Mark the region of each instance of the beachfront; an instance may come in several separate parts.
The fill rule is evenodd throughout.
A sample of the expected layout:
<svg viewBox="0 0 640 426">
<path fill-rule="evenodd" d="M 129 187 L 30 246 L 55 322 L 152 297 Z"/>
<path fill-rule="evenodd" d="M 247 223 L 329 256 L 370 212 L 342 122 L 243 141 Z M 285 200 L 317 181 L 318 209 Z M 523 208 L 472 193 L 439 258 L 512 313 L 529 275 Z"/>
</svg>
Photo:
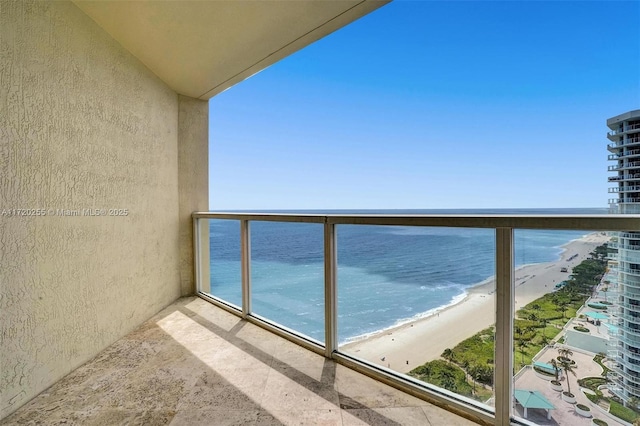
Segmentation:
<svg viewBox="0 0 640 426">
<path fill-rule="evenodd" d="M 431 360 L 438 359 L 445 349 L 454 347 L 465 339 L 495 323 L 495 281 L 491 279 L 471 289 L 463 300 L 432 315 L 377 334 L 363 340 L 343 345 L 341 350 L 368 361 L 406 374 L 414 368 Z M 569 272 L 561 272 L 562 267 L 566 267 L 569 271 L 589 256 L 596 247 L 608 241 L 609 237 L 600 233 L 592 233 L 582 238 L 569 242 L 558 260 L 552 262 L 528 265 L 518 268 L 515 273 L 516 297 L 515 295 L 516 310 L 538 298 L 554 290 L 555 285 L 567 279 Z"/>
</svg>

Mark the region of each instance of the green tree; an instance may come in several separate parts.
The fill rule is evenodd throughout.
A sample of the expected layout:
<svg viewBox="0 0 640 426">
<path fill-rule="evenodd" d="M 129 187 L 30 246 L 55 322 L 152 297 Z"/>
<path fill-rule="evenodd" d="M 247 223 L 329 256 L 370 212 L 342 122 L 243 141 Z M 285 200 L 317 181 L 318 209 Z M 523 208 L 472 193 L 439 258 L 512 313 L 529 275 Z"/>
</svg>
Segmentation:
<svg viewBox="0 0 640 426">
<path fill-rule="evenodd" d="M 566 300 L 560 300 L 557 305 L 562 313 L 564 319 L 566 318 L 565 314 L 567 310 L 570 303 Z"/>
<path fill-rule="evenodd" d="M 543 329 L 540 337 L 540 341 L 543 346 L 545 346 L 548 344 L 549 340 L 549 339 L 546 335 L 546 330 Z"/>
<path fill-rule="evenodd" d="M 443 388 L 444 388 L 453 392 L 457 392 L 457 387 L 454 375 L 449 371 L 447 370 L 442 370 L 441 369 L 439 378 Z"/>
<path fill-rule="evenodd" d="M 517 336 L 521 336 L 523 332 L 522 326 L 516 325 L 514 327 L 514 335 Z"/>
<path fill-rule="evenodd" d="M 565 373 L 566 379 L 567 377 L 567 389 L 570 394 L 571 392 L 570 388 L 569 373 L 570 373 L 575 376 L 576 376 L 575 368 L 576 368 L 574 364 L 570 363 L 572 362 L 568 360 L 563 360 L 559 362 L 562 369 Z"/>
<path fill-rule="evenodd" d="M 528 342 L 524 339 L 520 339 L 517 341 L 517 345 L 521 354 L 521 365 L 524 365 L 524 349 L 528 346 Z"/>
<path fill-rule="evenodd" d="M 562 358 L 569 359 L 573 354 L 573 353 L 570 349 L 566 347 L 563 347 L 558 349 L 558 353 Z"/>
<path fill-rule="evenodd" d="M 443 352 L 441 356 L 450 363 L 451 363 L 456 359 L 455 354 L 453 350 L 449 348 L 446 348 Z"/>
<path fill-rule="evenodd" d="M 459 365 L 461 366 L 465 374 L 465 381 L 468 373 L 470 364 L 468 360 L 466 359 L 464 359 Z"/>
<path fill-rule="evenodd" d="M 558 362 L 556 359 L 552 359 L 550 362 L 550 363 L 554 369 L 555 379 L 555 381 L 558 381 L 559 377 L 559 373 L 560 367 Z"/>
<path fill-rule="evenodd" d="M 476 382 L 482 379 L 482 375 L 481 372 L 477 371 L 476 371 L 475 375 L 472 376 L 473 392 L 475 395 L 476 391 Z"/>
</svg>

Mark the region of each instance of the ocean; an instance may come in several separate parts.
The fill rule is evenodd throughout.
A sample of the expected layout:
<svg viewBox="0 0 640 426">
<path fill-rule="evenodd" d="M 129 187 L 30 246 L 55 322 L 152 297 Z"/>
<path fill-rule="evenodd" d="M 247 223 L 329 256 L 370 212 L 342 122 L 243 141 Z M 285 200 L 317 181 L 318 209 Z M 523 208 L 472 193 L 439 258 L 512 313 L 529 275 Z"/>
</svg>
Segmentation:
<svg viewBox="0 0 640 426">
<path fill-rule="evenodd" d="M 436 312 L 463 299 L 468 289 L 495 275 L 494 230 L 487 229 L 345 225 L 337 225 L 338 265 L 338 338 L 341 345 Z M 251 225 L 251 250 L 252 312 L 321 342 L 324 342 L 324 301 L 323 228 L 321 224 L 263 222 L 253 221 Z M 241 307 L 239 222 L 234 220 L 210 220 L 210 250 L 211 294 Z M 559 258 L 563 244 L 589 233 L 585 231 L 515 230 L 515 266 L 553 261 Z M 607 209 L 474 210 L 285 211 L 279 213 L 363 214 L 607 214 Z"/>
</svg>

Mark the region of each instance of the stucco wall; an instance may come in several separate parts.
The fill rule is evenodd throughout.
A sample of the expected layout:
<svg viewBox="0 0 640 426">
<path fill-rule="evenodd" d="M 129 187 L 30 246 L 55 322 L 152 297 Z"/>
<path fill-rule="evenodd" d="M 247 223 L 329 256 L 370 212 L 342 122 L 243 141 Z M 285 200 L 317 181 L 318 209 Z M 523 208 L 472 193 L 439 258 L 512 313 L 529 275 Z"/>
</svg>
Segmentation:
<svg viewBox="0 0 640 426">
<path fill-rule="evenodd" d="M 178 96 L 71 3 L 64 2 L 0 1 L 0 214 L 0 305 L 0 417 L 1 419 L 181 295 L 179 209 Z M 44 209 L 46 216 L 15 216 L 9 209 Z M 107 216 L 88 216 L 85 209 L 106 209 Z M 109 209 L 126 209 L 122 216 L 109 216 Z M 61 216 L 60 208 L 80 216 Z"/>
<path fill-rule="evenodd" d="M 191 214 L 195 211 L 209 211 L 208 200 L 208 102 L 179 95 L 179 123 L 178 127 L 179 141 L 179 161 L 180 247 L 180 271 L 181 291 L 184 296 L 195 293 L 194 277 L 193 228 Z"/>
</svg>

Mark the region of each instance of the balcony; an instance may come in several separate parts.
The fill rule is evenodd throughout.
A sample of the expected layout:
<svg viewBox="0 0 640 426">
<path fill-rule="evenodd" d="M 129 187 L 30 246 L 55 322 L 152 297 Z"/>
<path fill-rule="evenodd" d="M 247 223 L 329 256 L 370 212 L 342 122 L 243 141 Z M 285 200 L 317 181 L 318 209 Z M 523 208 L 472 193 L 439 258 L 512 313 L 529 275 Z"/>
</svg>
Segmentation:
<svg viewBox="0 0 640 426">
<path fill-rule="evenodd" d="M 627 125 L 623 127 L 623 129 L 614 130 L 607 133 L 608 138 L 609 137 L 613 137 L 624 133 L 633 130 L 640 129 L 640 124 L 634 124 L 630 125 Z"/>
<path fill-rule="evenodd" d="M 622 262 L 640 264 L 640 254 L 636 251 L 626 251 L 618 253 L 618 260 Z"/>
<path fill-rule="evenodd" d="M 511 409 L 513 348 L 514 281 L 526 280 L 527 274 L 514 269 L 515 234 L 522 229 L 545 230 L 598 230 L 617 231 L 633 229 L 637 222 L 625 215 L 583 216 L 458 216 L 324 215 L 226 213 L 194 213 L 194 227 L 198 292 L 206 300 L 340 364 L 356 368 L 375 379 L 379 379 L 426 399 L 439 398 L 449 406 L 491 422 L 509 422 L 514 414 Z M 497 295 L 497 308 L 489 321 L 496 324 L 494 394 L 491 404 L 479 403 L 461 395 L 453 394 L 408 376 L 405 364 L 415 364 L 416 351 L 402 354 L 401 362 L 393 357 L 394 349 L 377 349 L 372 352 L 364 345 L 352 345 L 338 331 L 350 327 L 355 314 L 366 309 L 345 302 L 345 294 L 351 292 L 349 274 L 357 273 L 357 266 L 349 260 L 355 255 L 371 264 L 379 264 L 382 260 L 373 256 L 361 237 L 383 232 L 407 236 L 407 243 L 420 235 L 441 235 L 437 228 L 458 229 L 464 237 L 459 244 L 469 244 L 469 250 L 478 251 L 479 245 L 467 239 L 475 233 L 489 238 L 494 247 L 496 289 L 489 294 Z M 367 303 L 372 300 L 386 300 L 390 309 L 396 309 L 386 295 L 392 289 L 380 277 L 368 276 L 371 281 L 366 292 L 356 292 L 358 302 Z M 277 282 L 269 281 L 270 274 L 279 269 L 271 259 L 290 264 L 288 275 L 279 275 Z M 392 340 L 403 341 L 402 331 L 391 330 L 381 334 L 378 340 L 393 346 Z M 297 238 L 307 241 L 316 266 L 301 263 L 297 260 L 306 255 Z M 395 259 L 380 267 L 388 273 L 391 266 L 401 268 L 408 266 Z M 371 308 L 367 320 L 375 322 L 378 316 L 376 308 Z M 436 258 L 427 262 L 446 266 L 449 260 Z M 436 257 L 446 253 L 435 243 L 432 248 Z M 416 337 L 422 342 L 439 337 L 423 334 Z M 461 320 L 452 324 L 448 334 L 455 334 Z M 561 266 L 567 265 L 566 260 L 549 270 L 560 273 Z M 622 340 L 640 341 L 640 336 L 622 336 Z M 289 287 L 285 295 L 276 295 L 279 289 Z M 233 244 L 220 235 L 232 235 Z M 485 320 L 479 315 L 473 320 L 482 324 Z M 396 244 L 390 244 L 384 251 L 393 250 Z M 596 234 L 609 241 L 604 232 Z M 418 365 L 431 358 L 422 358 Z"/>
<path fill-rule="evenodd" d="M 610 204 L 627 204 L 634 203 L 632 204 L 640 203 L 640 198 L 636 197 L 625 197 L 627 198 L 619 199 L 620 198 L 609 199 L 608 202 Z"/>
<path fill-rule="evenodd" d="M 628 163 L 620 165 L 616 165 L 608 166 L 608 171 L 614 171 L 640 167 L 640 162 L 628 162 Z"/>
<path fill-rule="evenodd" d="M 208 207 L 208 99 L 385 3 L 359 0 L 340 2 L 241 2 L 191 2 L 187 6 L 169 2 L 112 2 L 108 7 L 98 2 L 10 2 L 1 15 L 7 62 L 6 87 L 10 87 L 7 122 L 13 131 L 8 146 L 7 176 L 30 176 L 34 179 L 11 179 L 4 206 L 41 208 L 40 203 L 74 201 L 70 208 L 106 203 L 100 207 L 127 208 L 129 216 L 99 221 L 89 218 L 69 220 L 51 217 L 13 220 L 2 240 L 12 246 L 3 255 L 3 282 L 0 297 L 3 303 L 2 402 L 0 417 L 21 423 L 210 423 L 212 416 L 238 423 L 289 423 L 323 419 L 327 411 L 339 411 L 346 424 L 352 414 L 339 410 L 361 409 L 359 418 L 368 423 L 409 423 L 391 414 L 398 405 L 371 402 L 385 397 L 348 391 L 351 381 L 359 390 L 379 386 L 374 381 L 357 379 L 345 365 L 379 373 L 381 380 L 452 408 L 447 401 L 455 399 L 468 415 L 509 424 L 511 375 L 508 321 L 512 312 L 509 290 L 517 278 L 508 264 L 510 226 L 527 226 L 528 221 L 481 219 L 474 225 L 498 236 L 498 324 L 497 415 L 441 390 L 418 385 L 379 366 L 363 366 L 335 349 L 335 312 L 335 294 L 330 267 L 317 304 L 330 315 L 320 322 L 321 340 L 300 338 L 301 345 L 325 356 L 319 357 L 289 344 L 290 329 L 273 325 L 274 333 L 287 334 L 287 342 L 256 329 L 261 305 L 251 306 L 252 295 L 268 295 L 259 281 L 237 281 L 238 301 L 221 305 L 238 315 L 232 317 L 218 309 L 201 309 L 202 300 L 184 299 L 150 323 L 145 321 L 181 296 L 193 294 L 191 212 Z M 561 229 L 634 229 L 626 218 L 577 219 L 536 218 L 533 225 Z M 383 389 L 404 407 L 419 404 L 388 388 Z M 325 232 L 329 242 L 320 254 L 332 253 L 332 234 Z M 439 226 L 467 226 L 444 217 Z M 442 424 L 457 424 L 462 419 L 439 418 Z M 237 276 L 250 276 L 248 260 Z M 336 224 L 323 217 L 318 227 Z M 438 423 L 437 416 L 428 416 L 427 422 Z M 243 245 L 243 253 L 250 256 L 251 248 Z M 417 423 L 428 423 L 417 413 Z M 55 143 L 57 155 L 48 155 Z M 127 332 L 144 323 L 133 335 Z M 329 386 L 333 374 L 337 387 Z"/>
<path fill-rule="evenodd" d="M 640 282 L 634 282 L 628 279 L 626 280 L 624 284 L 625 288 L 625 293 L 629 292 L 633 294 L 634 295 L 638 294 L 640 291 Z"/>
<path fill-rule="evenodd" d="M 622 154 L 618 151 L 620 148 L 638 145 L 640 142 L 640 138 L 638 137 L 635 137 L 631 138 L 625 139 L 621 141 L 616 141 L 607 145 L 607 149 L 611 152 L 613 152 L 616 154 Z M 614 152 L 617 151 L 619 152 Z"/>
<path fill-rule="evenodd" d="M 636 192 L 640 192 L 640 186 L 635 185 L 633 186 L 617 187 L 609 188 L 608 191 L 610 193 L 617 193 Z"/>
<path fill-rule="evenodd" d="M 608 179 L 609 182 L 615 181 L 636 180 L 640 180 L 640 174 L 636 173 L 632 173 L 634 174 L 627 174 L 614 176 L 610 176 Z"/>
<path fill-rule="evenodd" d="M 619 272 L 637 277 L 640 277 L 640 269 L 634 269 L 626 267 L 621 267 L 620 269 L 619 267 Z M 630 283 L 626 282 L 625 281 L 625 285 L 627 285 Z M 638 285 L 640 288 L 640 283 Z"/>
<path fill-rule="evenodd" d="M 620 329 L 616 339 L 626 344 L 635 348 L 640 348 L 640 333 L 628 332 L 628 333 L 624 330 Z"/>
<path fill-rule="evenodd" d="M 620 152 L 613 154 L 608 155 L 608 160 L 617 160 L 623 158 L 627 158 L 631 157 L 640 156 L 640 149 L 633 149 L 625 152 Z M 616 147 L 611 147 L 613 148 L 617 148 L 620 146 L 614 146 Z"/>
<path fill-rule="evenodd" d="M 636 385 L 640 385 L 640 378 L 638 370 L 640 370 L 640 366 L 636 363 L 631 362 L 625 359 L 617 358 L 616 361 L 618 364 L 618 369 L 616 369 L 620 376 L 624 377 L 625 381 Z"/>
<path fill-rule="evenodd" d="M 627 321 L 636 324 L 640 324 L 640 317 L 631 315 L 629 314 L 623 314 L 618 316 L 621 318 L 622 318 Z"/>
<path fill-rule="evenodd" d="M 475 423 L 337 364 L 228 313 L 197 297 L 180 299 L 56 384 L 1 422 L 5 424 L 179 424 L 219 424 L 224 419 L 225 424 L 356 424 L 396 424 L 471 425 Z"/>
<path fill-rule="evenodd" d="M 640 245 L 634 244 L 626 244 L 618 243 L 617 246 L 618 249 L 627 250 L 640 251 Z"/>
</svg>

